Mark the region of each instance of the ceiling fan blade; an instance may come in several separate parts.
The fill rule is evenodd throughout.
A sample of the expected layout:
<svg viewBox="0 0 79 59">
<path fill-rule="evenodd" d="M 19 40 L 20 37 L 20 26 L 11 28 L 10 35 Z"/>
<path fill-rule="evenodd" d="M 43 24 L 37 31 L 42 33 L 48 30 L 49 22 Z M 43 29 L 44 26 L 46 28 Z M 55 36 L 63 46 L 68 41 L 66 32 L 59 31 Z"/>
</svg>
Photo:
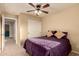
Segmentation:
<svg viewBox="0 0 79 59">
<path fill-rule="evenodd" d="M 29 10 L 25 12 L 31 12 L 36 10 Z"/>
<path fill-rule="evenodd" d="M 49 4 L 46 4 L 42 7 L 45 8 L 49 7 Z"/>
<path fill-rule="evenodd" d="M 30 5 L 35 8 L 35 6 L 31 3 L 27 3 Z"/>
<path fill-rule="evenodd" d="M 42 12 L 48 14 L 48 12 L 43 10 L 41 10 Z"/>
</svg>

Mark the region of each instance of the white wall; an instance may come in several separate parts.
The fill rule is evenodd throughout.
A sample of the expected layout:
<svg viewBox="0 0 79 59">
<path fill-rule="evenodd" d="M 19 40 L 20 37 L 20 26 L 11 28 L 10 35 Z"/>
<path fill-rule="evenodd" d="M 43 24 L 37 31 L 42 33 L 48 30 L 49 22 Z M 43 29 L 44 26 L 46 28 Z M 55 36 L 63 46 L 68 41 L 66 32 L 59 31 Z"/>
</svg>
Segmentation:
<svg viewBox="0 0 79 59">
<path fill-rule="evenodd" d="M 43 35 L 45 35 L 48 30 L 56 30 L 65 31 L 69 33 L 69 35 L 68 36 L 72 46 L 72 49 L 79 52 L 79 6 L 75 6 L 70 8 L 64 10 L 64 11 L 54 14 L 48 16 L 42 19 L 43 23 L 42 22 L 43 26 Z"/>
</svg>

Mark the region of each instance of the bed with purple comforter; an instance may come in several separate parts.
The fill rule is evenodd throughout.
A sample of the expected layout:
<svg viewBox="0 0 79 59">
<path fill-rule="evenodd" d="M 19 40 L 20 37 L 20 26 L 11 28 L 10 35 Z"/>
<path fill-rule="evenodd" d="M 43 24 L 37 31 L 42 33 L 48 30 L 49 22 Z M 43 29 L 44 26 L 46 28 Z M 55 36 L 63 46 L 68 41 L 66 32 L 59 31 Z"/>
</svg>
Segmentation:
<svg viewBox="0 0 79 59">
<path fill-rule="evenodd" d="M 69 40 L 70 39 L 64 38 L 58 39 L 54 37 L 46 38 L 48 37 L 44 36 L 42 37 L 30 38 L 26 40 L 24 44 L 24 48 L 26 51 L 27 52 L 31 55 L 34 56 L 67 56 L 71 51 L 71 46 Z"/>
</svg>

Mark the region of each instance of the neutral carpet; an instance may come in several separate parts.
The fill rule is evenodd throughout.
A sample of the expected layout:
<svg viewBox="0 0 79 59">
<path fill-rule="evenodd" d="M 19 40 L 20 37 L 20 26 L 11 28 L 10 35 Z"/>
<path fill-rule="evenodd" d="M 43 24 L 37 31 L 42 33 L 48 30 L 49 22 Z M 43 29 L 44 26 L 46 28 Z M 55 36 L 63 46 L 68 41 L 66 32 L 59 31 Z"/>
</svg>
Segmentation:
<svg viewBox="0 0 79 59">
<path fill-rule="evenodd" d="M 15 41 L 13 39 L 9 39 L 6 41 L 6 44 L 3 52 L 2 50 L 2 53 L 0 53 L 1 56 L 29 56 L 28 52 L 27 54 L 25 50 L 21 45 L 20 47 L 16 45 Z"/>
<path fill-rule="evenodd" d="M 72 52 L 68 55 L 71 56 L 79 56 L 79 54 Z"/>
</svg>

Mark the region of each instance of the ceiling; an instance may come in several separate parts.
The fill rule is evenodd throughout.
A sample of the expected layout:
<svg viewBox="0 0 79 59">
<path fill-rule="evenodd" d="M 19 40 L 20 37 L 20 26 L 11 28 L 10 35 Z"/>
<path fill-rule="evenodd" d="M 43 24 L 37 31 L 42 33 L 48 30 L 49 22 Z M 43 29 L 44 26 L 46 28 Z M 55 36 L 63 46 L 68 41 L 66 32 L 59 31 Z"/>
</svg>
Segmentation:
<svg viewBox="0 0 79 59">
<path fill-rule="evenodd" d="M 21 13 L 29 14 L 37 16 L 33 13 L 35 12 L 29 12 L 29 13 L 25 11 L 30 10 L 34 9 L 33 10 L 35 9 L 31 6 L 27 4 L 29 3 L 0 3 L 0 11 L 5 12 L 11 13 L 17 15 L 19 15 Z M 50 7 L 42 9 L 50 12 L 49 13 L 48 16 L 50 14 L 54 14 L 61 11 L 66 9 L 67 8 L 74 6 L 79 5 L 79 4 L 75 3 L 49 3 L 50 5 Z M 45 17 L 46 15 L 47 14 L 41 13 L 39 17 Z M 45 3 L 42 3 L 43 6 Z M 36 5 L 36 3 L 33 4 Z"/>
</svg>

